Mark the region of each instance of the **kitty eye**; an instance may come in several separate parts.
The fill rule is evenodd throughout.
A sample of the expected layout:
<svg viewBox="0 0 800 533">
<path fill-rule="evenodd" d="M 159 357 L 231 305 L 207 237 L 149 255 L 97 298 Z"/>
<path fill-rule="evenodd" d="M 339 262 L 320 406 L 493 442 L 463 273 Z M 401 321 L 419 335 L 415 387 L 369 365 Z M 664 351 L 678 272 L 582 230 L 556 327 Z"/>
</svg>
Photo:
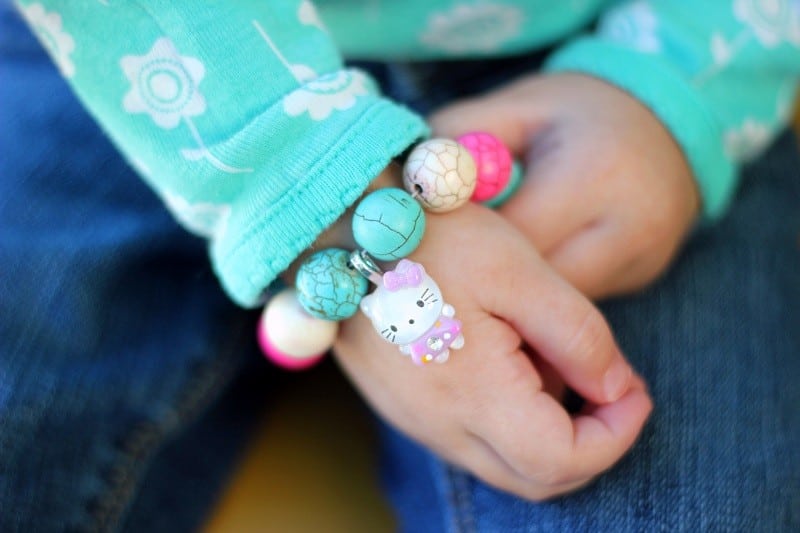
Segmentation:
<svg viewBox="0 0 800 533">
<path fill-rule="evenodd" d="M 391 325 L 390 328 L 392 332 L 397 332 L 397 327 L 393 325 Z"/>
<path fill-rule="evenodd" d="M 416 303 L 417 306 L 421 308 L 424 307 L 425 304 L 424 303 L 422 300 L 417 300 Z"/>
<path fill-rule="evenodd" d="M 413 325 L 415 323 L 414 319 L 409 319 L 408 323 Z"/>
</svg>

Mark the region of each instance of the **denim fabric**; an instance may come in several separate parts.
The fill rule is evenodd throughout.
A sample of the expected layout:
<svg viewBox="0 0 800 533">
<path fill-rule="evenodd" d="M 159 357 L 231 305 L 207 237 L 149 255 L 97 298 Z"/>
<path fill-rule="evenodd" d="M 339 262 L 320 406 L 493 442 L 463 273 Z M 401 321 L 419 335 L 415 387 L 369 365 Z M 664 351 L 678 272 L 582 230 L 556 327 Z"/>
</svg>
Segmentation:
<svg viewBox="0 0 800 533">
<path fill-rule="evenodd" d="M 154 457 L 213 404 L 247 361 L 263 364 L 255 353 L 254 314 L 240 311 L 224 297 L 209 267 L 205 245 L 177 226 L 154 195 L 126 165 L 80 105 L 11 7 L 5 1 L 0 7 L 0 289 L 0 532 L 118 529 L 128 511 Z M 214 434 L 195 430 L 192 443 L 182 455 L 183 471 L 206 468 L 222 473 L 236 451 Z M 170 504 L 159 512 L 182 530 L 195 526 L 214 497 L 202 486 L 188 491 L 177 472 L 171 487 L 192 509 L 188 513 Z M 199 459 L 192 449 L 214 449 L 214 461 Z M 242 433 L 231 422 L 216 429 Z M 182 471 L 175 463 L 171 472 Z"/>
<path fill-rule="evenodd" d="M 254 314 L 239 311 L 225 299 L 209 268 L 204 244 L 179 229 L 156 199 L 125 164 L 74 99 L 45 55 L 5 4 L 0 4 L 0 375 L 0 531 L 128 530 L 133 531 L 185 531 L 198 526 L 251 417 L 248 412 L 275 384 L 254 350 Z M 698 232 L 668 277 L 644 294 L 604 305 L 623 347 L 650 384 L 657 403 L 654 415 L 634 452 L 586 491 L 545 504 L 529 504 L 493 490 L 386 429 L 386 486 L 406 531 L 624 530 L 790 531 L 799 529 L 798 388 L 800 357 L 800 159 L 789 135 L 749 171 L 735 209 L 721 225 Z M 392 94 L 424 109 L 497 83 L 497 69 L 507 76 L 534 68 L 540 58 L 530 57 L 515 62 L 452 65 L 460 75 L 443 80 L 443 65 L 385 67 L 383 79 Z"/>
<path fill-rule="evenodd" d="M 746 168 L 738 198 L 731 212 L 720 224 L 698 229 L 668 274 L 645 292 L 601 305 L 625 353 L 648 383 L 656 407 L 634 451 L 584 491 L 545 503 L 528 503 L 493 489 L 466 473 L 448 465 L 388 427 L 382 426 L 384 484 L 401 522 L 403 532 L 674 531 L 751 531 L 776 532 L 800 530 L 800 147 L 795 136 L 787 133 L 757 162 Z M 449 100 L 447 74 L 457 64 L 438 69 L 436 65 L 419 68 L 406 66 L 389 68 L 384 81 L 422 108 L 428 105 L 425 95 L 435 96 L 438 104 Z M 492 85 L 516 70 L 512 64 L 500 76 L 487 71 L 487 65 L 462 65 L 455 90 L 460 97 Z M 524 58 L 516 64 L 529 65 L 538 58 Z"/>
</svg>

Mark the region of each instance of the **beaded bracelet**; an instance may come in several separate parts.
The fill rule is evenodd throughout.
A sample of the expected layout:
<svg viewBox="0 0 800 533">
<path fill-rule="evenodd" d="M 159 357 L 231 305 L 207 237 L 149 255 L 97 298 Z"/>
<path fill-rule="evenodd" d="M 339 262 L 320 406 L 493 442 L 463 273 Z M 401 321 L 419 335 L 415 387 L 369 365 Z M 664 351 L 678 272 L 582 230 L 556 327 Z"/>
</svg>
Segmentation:
<svg viewBox="0 0 800 533">
<path fill-rule="evenodd" d="M 298 370 L 315 365 L 330 350 L 338 333 L 338 321 L 352 317 L 360 308 L 371 321 L 377 333 L 390 343 L 399 345 L 400 352 L 409 356 L 415 364 L 443 363 L 449 358 L 450 350 L 463 348 L 464 338 L 453 307 L 445 302 L 438 286 L 421 264 L 405 259 L 421 242 L 425 227 L 425 212 L 444 213 L 456 209 L 470 200 L 495 208 L 511 197 L 521 183 L 522 169 L 501 141 L 489 133 L 472 132 L 453 139 L 433 139 L 420 143 L 410 152 L 403 169 L 404 190 L 397 188 L 378 189 L 364 197 L 355 208 L 352 224 L 353 236 L 360 249 L 350 252 L 337 248 L 325 249 L 315 253 L 303 262 L 297 273 L 295 287 L 285 289 L 269 301 L 259 322 L 258 339 L 266 357 L 284 368 Z M 383 272 L 374 261 L 399 261 L 394 269 Z M 377 287 L 367 296 L 369 281 Z"/>
</svg>

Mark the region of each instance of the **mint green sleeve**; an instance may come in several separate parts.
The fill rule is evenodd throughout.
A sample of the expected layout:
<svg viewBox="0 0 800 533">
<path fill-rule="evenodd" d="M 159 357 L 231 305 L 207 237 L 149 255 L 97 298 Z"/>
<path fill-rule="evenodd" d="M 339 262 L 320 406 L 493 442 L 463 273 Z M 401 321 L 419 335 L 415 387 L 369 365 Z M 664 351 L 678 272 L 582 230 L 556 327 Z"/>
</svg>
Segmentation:
<svg viewBox="0 0 800 533">
<path fill-rule="evenodd" d="M 343 67 L 342 60 L 311 2 L 295 0 L 249 0 L 200 2 L 93 0 L 18 1 L 19 10 L 82 101 L 140 175 L 150 184 L 185 228 L 209 240 L 211 260 L 225 290 L 241 306 L 256 306 L 264 289 L 353 202 L 392 158 L 428 132 L 422 118 L 382 97 L 373 81 L 365 73 Z"/>
<path fill-rule="evenodd" d="M 788 121 L 800 73 L 800 0 L 709 0 L 701 3 L 664 0 L 616 2 L 602 17 L 594 35 L 580 37 L 556 51 L 546 64 L 547 71 L 578 71 L 604 79 L 634 95 L 657 115 L 682 148 L 697 180 L 707 220 L 723 215 L 736 187 L 738 166 L 760 154 Z"/>
</svg>

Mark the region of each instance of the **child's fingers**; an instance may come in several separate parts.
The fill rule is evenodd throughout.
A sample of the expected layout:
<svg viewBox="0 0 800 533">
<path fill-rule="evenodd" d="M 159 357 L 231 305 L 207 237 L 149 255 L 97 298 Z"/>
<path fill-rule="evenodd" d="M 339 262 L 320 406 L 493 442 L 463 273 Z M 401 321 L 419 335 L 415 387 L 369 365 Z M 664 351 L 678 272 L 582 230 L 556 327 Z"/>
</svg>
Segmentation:
<svg viewBox="0 0 800 533">
<path fill-rule="evenodd" d="M 541 391 L 510 388 L 504 391 L 508 409 L 493 405 L 493 416 L 475 416 L 472 430 L 483 438 L 502 459 L 527 482 L 528 487 L 546 497 L 548 493 L 556 493 L 574 485 L 580 485 L 613 465 L 631 447 L 653 407 L 642 384 L 635 381 L 627 393 L 616 402 L 593 408 L 592 412 L 571 419 L 562 406 L 552 397 Z"/>
<path fill-rule="evenodd" d="M 469 449 L 463 450 L 462 456 L 453 462 L 469 470 L 488 484 L 502 490 L 513 493 L 525 499 L 536 501 L 540 501 L 570 492 L 589 482 L 590 478 L 558 484 L 541 484 L 523 476 L 509 464 L 507 460 L 502 457 L 490 442 L 478 434 L 470 433 L 471 445 Z"/>
<path fill-rule="evenodd" d="M 482 131 L 490 133 L 500 139 L 509 149 L 513 153 L 519 155 L 525 154 L 529 138 L 533 132 L 537 130 L 537 121 L 533 120 L 528 122 L 520 120 L 519 103 L 510 101 L 506 102 L 493 98 L 488 106 L 486 98 L 475 98 L 452 104 L 438 110 L 427 118 L 433 134 L 438 137 L 455 138 L 463 134 L 473 131 Z M 540 123 L 544 126 L 544 118 Z"/>
<path fill-rule="evenodd" d="M 530 136 L 522 154 L 525 158 L 525 175 L 523 185 L 500 209 L 501 214 L 522 231 L 540 252 L 544 255 L 579 231 L 602 213 L 604 202 L 601 196 L 603 191 L 594 191 L 585 177 L 597 172 L 597 168 L 591 166 L 591 162 L 598 159 L 592 157 L 591 148 L 576 153 L 575 144 L 580 142 L 580 132 L 571 131 L 567 124 L 558 124 L 542 128 Z"/>
<path fill-rule="evenodd" d="M 502 275 L 493 280 L 494 290 L 477 294 L 486 310 L 508 321 L 531 348 L 550 363 L 573 389 L 596 404 L 617 400 L 628 388 L 631 370 L 618 348 L 603 315 L 585 297 L 550 270 L 532 250 L 518 250 L 516 259 L 505 263 Z"/>
<path fill-rule="evenodd" d="M 489 484 L 532 500 L 540 500 L 572 490 L 589 479 L 571 479 L 565 483 L 551 482 L 554 457 L 570 447 L 563 444 L 572 440 L 571 420 L 563 409 L 549 409 L 553 398 L 542 391 L 542 383 L 524 351 L 516 350 L 497 360 L 484 358 L 468 360 L 470 372 L 458 378 L 461 388 L 470 391 L 466 395 L 468 416 L 462 416 L 465 431 L 472 440 L 472 445 L 442 450 L 444 456 L 469 469 Z M 467 371 L 467 366 L 453 370 Z M 539 407 L 548 404 L 543 411 Z"/>
<path fill-rule="evenodd" d="M 598 473 L 597 469 L 614 463 L 633 445 L 654 406 L 641 380 L 633 380 L 632 385 L 626 394 L 616 402 L 595 407 L 590 414 L 581 415 L 574 420 L 575 434 L 573 448 L 575 461 L 572 476 L 579 479 Z"/>
<path fill-rule="evenodd" d="M 592 299 L 599 298 L 609 294 L 617 288 L 612 279 L 630 260 L 630 253 L 626 250 L 625 243 L 620 242 L 620 232 L 610 220 L 597 220 L 573 234 L 558 246 L 543 255 L 552 268 L 583 294 Z"/>
<path fill-rule="evenodd" d="M 583 191 L 574 187 L 574 174 L 567 173 L 567 169 L 554 169 L 546 170 L 541 167 L 551 166 L 546 161 L 539 164 L 534 163 L 527 171 L 520 190 L 500 208 L 499 212 L 523 233 L 543 256 L 566 241 L 594 218 L 597 213 L 598 203 Z"/>
<path fill-rule="evenodd" d="M 499 211 L 523 232 L 543 255 L 566 240 L 596 216 L 601 203 L 581 182 L 582 177 L 596 169 L 584 167 L 593 158 L 575 157 L 573 150 L 566 149 L 576 141 L 564 139 L 565 132 L 551 125 L 545 111 L 539 111 L 532 105 L 525 105 L 525 116 L 521 115 L 519 102 L 494 97 L 466 100 L 439 110 L 428 118 L 435 136 L 455 138 L 470 131 L 486 131 L 498 137 L 516 156 L 525 160 L 526 172 L 521 188 Z"/>
</svg>

